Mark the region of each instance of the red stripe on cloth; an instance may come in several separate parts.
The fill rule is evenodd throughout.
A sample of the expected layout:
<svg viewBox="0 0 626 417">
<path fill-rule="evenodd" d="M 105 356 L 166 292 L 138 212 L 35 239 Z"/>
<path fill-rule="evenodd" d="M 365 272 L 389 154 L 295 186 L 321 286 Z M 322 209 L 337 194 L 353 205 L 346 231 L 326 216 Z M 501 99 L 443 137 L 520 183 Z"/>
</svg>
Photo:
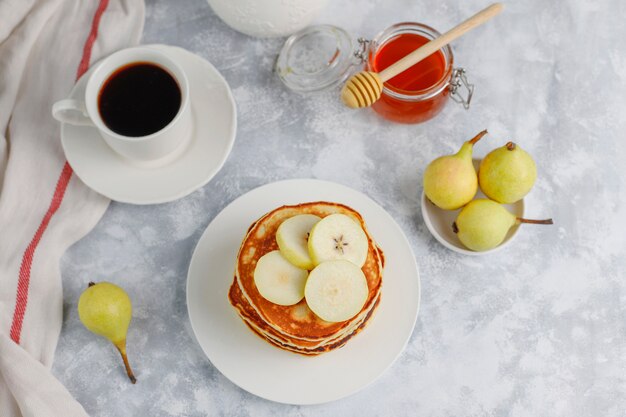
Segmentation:
<svg viewBox="0 0 626 417">
<path fill-rule="evenodd" d="M 77 72 L 76 78 L 77 80 L 88 70 L 90 61 L 92 48 L 95 41 L 97 37 L 100 20 L 102 15 L 108 6 L 109 0 L 101 0 L 97 9 L 94 15 L 90 32 L 83 49 L 83 53 L 82 58 L 78 67 Z"/>
<path fill-rule="evenodd" d="M 18 344 L 20 343 L 23 322 L 28 301 L 30 278 L 32 265 L 37 247 L 52 218 L 62 203 L 67 187 L 73 174 L 73 170 L 66 161 L 59 176 L 53 196 L 47 211 L 44 216 L 32 239 L 24 252 L 20 268 L 17 287 L 16 302 L 10 334 L 11 339 Z M 101 0 L 93 18 L 89 35 L 85 43 L 81 60 L 78 67 L 76 79 L 80 78 L 88 69 L 93 45 L 97 37 L 100 20 L 102 15 L 108 6 L 109 0 Z"/>
<path fill-rule="evenodd" d="M 67 186 L 72 176 L 72 169 L 66 161 L 57 183 L 51 203 L 34 236 L 24 253 L 19 273 L 19 277 L 17 291 L 16 303 L 10 335 L 15 342 L 19 344 L 23 320 L 25 314 L 28 298 L 31 269 L 35 251 L 52 217 L 61 205 Z"/>
</svg>

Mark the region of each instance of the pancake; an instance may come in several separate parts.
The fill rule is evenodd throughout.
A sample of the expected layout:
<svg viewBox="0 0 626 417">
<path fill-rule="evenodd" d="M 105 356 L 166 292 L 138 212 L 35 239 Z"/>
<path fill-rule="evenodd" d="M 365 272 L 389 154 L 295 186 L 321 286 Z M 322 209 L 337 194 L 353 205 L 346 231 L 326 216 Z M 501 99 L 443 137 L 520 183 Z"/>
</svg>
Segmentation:
<svg viewBox="0 0 626 417">
<path fill-rule="evenodd" d="M 283 349 L 305 354 L 319 354 L 342 346 L 363 328 L 372 315 L 380 299 L 384 261 L 383 255 L 368 232 L 362 217 L 354 210 L 341 204 L 325 202 L 314 202 L 290 206 L 283 206 L 268 213 L 251 225 L 243 241 L 238 254 L 234 280 L 229 292 L 229 300 L 249 328 L 269 342 Z M 335 212 L 350 216 L 359 223 L 366 234 L 369 241 L 367 259 L 362 268 L 368 285 L 368 296 L 362 310 L 354 317 L 344 322 L 332 323 L 322 320 L 311 311 L 304 300 L 292 306 L 281 306 L 270 302 L 260 295 L 254 282 L 254 271 L 258 260 L 268 252 L 279 249 L 275 237 L 278 226 L 288 218 L 301 214 L 314 214 L 322 218 Z"/>
<path fill-rule="evenodd" d="M 350 321 L 350 325 L 328 338 L 315 341 L 299 339 L 281 333 L 264 322 L 248 302 L 241 291 L 240 286 L 232 284 L 230 291 L 229 296 L 232 305 L 238 309 L 239 314 L 246 324 L 258 334 L 269 341 L 279 345 L 284 348 L 303 349 L 307 351 L 322 352 L 327 350 L 321 349 L 331 345 L 335 345 L 339 340 L 343 340 L 347 341 L 347 336 L 352 336 L 371 316 L 378 303 L 380 296 L 380 287 L 375 302 L 369 310 L 363 309 L 354 319 Z M 381 262 L 381 270 L 383 266 Z"/>
<path fill-rule="evenodd" d="M 323 218 L 328 215 L 338 213 L 347 215 L 355 219 L 361 226 L 366 233 L 369 243 L 368 253 L 365 264 L 362 269 L 367 280 L 369 295 L 362 310 L 367 310 L 371 307 L 382 283 L 382 270 L 380 258 L 375 243 L 368 233 L 362 217 L 355 211 L 349 207 L 333 203 L 317 202 L 302 204 L 295 206 L 283 206 L 267 214 L 254 224 L 248 233 L 241 246 L 237 262 L 236 279 L 245 297 L 265 322 L 280 332 L 294 337 L 306 340 L 322 340 L 337 333 L 343 328 L 349 325 L 350 321 L 336 323 L 332 323 L 321 320 L 309 309 L 304 300 L 293 306 L 282 306 L 274 304 L 261 296 L 254 283 L 254 272 L 258 259 L 268 252 L 279 249 L 275 237 L 276 230 L 283 221 L 298 214 L 313 214 Z"/>
<path fill-rule="evenodd" d="M 380 295 L 374 305 L 365 318 L 354 330 L 345 336 L 340 338 L 334 339 L 327 344 L 315 347 L 308 347 L 306 348 L 285 343 L 285 342 L 268 335 L 259 330 L 254 323 L 242 317 L 245 324 L 256 334 L 265 340 L 281 349 L 304 355 L 311 356 L 318 355 L 344 346 L 349 340 L 363 329 L 373 314 L 378 305 L 380 300 Z"/>
</svg>

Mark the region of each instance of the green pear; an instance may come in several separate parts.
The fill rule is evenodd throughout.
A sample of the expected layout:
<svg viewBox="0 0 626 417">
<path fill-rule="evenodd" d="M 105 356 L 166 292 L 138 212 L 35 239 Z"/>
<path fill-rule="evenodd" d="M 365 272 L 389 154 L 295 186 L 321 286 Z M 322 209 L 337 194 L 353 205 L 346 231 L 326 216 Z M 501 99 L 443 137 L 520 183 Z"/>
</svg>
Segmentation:
<svg viewBox="0 0 626 417">
<path fill-rule="evenodd" d="M 126 352 L 126 337 L 132 314 L 132 306 L 130 298 L 123 289 L 109 282 L 94 283 L 90 282 L 88 288 L 81 294 L 78 304 L 79 317 L 84 326 L 92 332 L 106 338 L 112 342 L 121 354 L 128 376 L 132 383 L 136 383 L 136 379 L 129 364 Z"/>
<path fill-rule="evenodd" d="M 513 203 L 523 198 L 532 188 L 536 180 L 537 172 L 535 163 L 530 155 L 513 142 L 509 142 L 504 146 L 496 149 L 490 152 L 482 161 L 479 168 L 478 178 L 481 189 L 488 197 L 500 203 Z"/>
<path fill-rule="evenodd" d="M 423 180 L 424 191 L 429 200 L 442 209 L 453 210 L 460 208 L 473 199 L 476 193 L 478 186 L 477 175 L 472 161 L 473 145 L 485 135 L 488 133 L 485 129 L 472 139 L 464 143 L 460 149 L 456 154 L 443 156 L 432 161 L 425 169 Z"/>
<path fill-rule="evenodd" d="M 477 199 L 469 203 L 462 209 L 453 225 L 453 230 L 465 247 L 474 251 L 485 251 L 496 247 L 502 243 L 506 236 L 510 228 L 521 223 L 546 224 L 553 224 L 552 219 L 542 220 L 531 220 L 516 217 L 500 204 L 491 200 L 485 199 Z"/>
</svg>

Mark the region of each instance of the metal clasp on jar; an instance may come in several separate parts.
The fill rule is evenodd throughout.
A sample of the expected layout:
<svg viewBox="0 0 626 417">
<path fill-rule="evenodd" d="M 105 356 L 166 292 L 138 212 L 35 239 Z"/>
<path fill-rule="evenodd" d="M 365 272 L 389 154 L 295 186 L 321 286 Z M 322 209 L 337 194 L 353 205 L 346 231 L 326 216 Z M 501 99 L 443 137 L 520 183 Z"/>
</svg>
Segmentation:
<svg viewBox="0 0 626 417">
<path fill-rule="evenodd" d="M 369 48 L 370 40 L 367 39 L 360 36 L 357 40 L 359 45 L 357 50 L 355 50 L 353 54 L 354 56 L 357 60 L 357 64 L 361 64 L 367 61 L 368 57 L 367 52 Z"/>
<path fill-rule="evenodd" d="M 464 68 L 455 68 L 453 71 L 449 86 L 450 96 L 455 102 L 462 104 L 465 109 L 469 109 L 474 90 L 474 85 L 469 83 L 466 76 L 466 72 Z M 464 87 L 466 91 L 465 95 L 460 94 L 460 87 Z"/>
</svg>

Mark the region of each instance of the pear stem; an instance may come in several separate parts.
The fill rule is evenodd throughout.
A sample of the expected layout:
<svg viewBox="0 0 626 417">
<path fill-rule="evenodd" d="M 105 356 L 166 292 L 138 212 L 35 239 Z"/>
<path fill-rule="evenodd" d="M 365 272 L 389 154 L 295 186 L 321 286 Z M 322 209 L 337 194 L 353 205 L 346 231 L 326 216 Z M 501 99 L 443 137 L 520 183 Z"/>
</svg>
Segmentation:
<svg viewBox="0 0 626 417">
<path fill-rule="evenodd" d="M 455 220 L 452 225 L 452 229 L 455 234 L 458 233 L 459 230 Z"/>
<path fill-rule="evenodd" d="M 89 282 L 88 285 L 88 287 L 93 287 L 91 286 L 97 285 L 93 282 Z"/>
<path fill-rule="evenodd" d="M 509 141 L 505 146 L 506 146 L 507 150 L 512 151 L 516 148 L 516 144 L 513 142 Z"/>
<path fill-rule="evenodd" d="M 469 143 L 473 145 L 477 142 L 484 136 L 489 132 L 485 129 L 476 135 L 475 137 L 468 141 Z"/>
<path fill-rule="evenodd" d="M 131 368 L 126 354 L 126 350 L 125 347 L 120 348 L 120 347 L 116 345 L 116 347 L 120 353 L 122 357 L 125 367 L 128 376 L 131 382 L 134 384 L 136 383 L 136 377 L 135 377 Z M 125 346 L 125 342 L 124 340 L 124 344 Z"/>
<path fill-rule="evenodd" d="M 531 219 L 517 218 L 517 221 L 521 223 L 536 224 L 550 225 L 553 224 L 553 220 L 552 219 L 538 220 Z"/>
</svg>

